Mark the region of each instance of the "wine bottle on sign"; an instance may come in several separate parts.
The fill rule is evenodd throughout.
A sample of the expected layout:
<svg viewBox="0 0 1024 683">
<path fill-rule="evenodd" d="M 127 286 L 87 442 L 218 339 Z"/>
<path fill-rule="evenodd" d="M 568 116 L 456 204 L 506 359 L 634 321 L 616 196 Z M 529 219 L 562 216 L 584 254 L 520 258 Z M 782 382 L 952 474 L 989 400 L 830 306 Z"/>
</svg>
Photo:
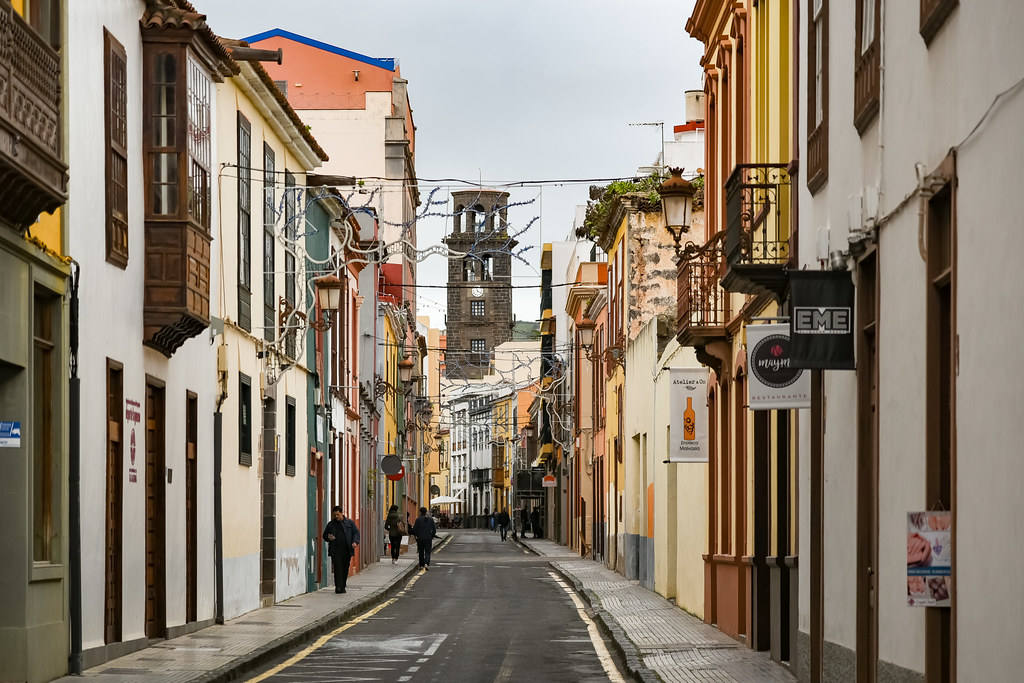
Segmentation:
<svg viewBox="0 0 1024 683">
<path fill-rule="evenodd" d="M 687 404 L 683 416 L 683 436 L 685 441 L 695 441 L 695 413 L 692 407 L 692 397 L 686 397 Z"/>
</svg>

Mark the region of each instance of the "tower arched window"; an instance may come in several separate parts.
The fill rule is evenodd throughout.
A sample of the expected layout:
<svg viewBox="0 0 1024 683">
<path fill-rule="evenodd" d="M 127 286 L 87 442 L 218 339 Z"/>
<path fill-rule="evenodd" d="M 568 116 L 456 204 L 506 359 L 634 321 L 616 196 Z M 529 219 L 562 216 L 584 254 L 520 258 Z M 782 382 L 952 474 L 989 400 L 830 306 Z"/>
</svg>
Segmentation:
<svg viewBox="0 0 1024 683">
<path fill-rule="evenodd" d="M 463 205 L 458 205 L 455 210 L 453 220 L 453 232 L 458 233 L 461 231 L 462 221 L 462 214 L 465 208 Z"/>
<path fill-rule="evenodd" d="M 486 226 L 488 215 L 482 205 L 478 204 L 473 207 L 474 215 L 474 231 L 478 233 L 482 233 L 486 232 Z"/>
</svg>

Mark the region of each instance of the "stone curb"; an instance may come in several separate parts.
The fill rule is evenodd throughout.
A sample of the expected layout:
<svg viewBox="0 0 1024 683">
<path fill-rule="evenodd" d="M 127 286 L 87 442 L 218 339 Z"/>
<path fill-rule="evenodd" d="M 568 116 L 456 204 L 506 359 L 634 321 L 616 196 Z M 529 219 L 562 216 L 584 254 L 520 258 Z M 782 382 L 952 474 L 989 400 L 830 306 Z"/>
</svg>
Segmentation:
<svg viewBox="0 0 1024 683">
<path fill-rule="evenodd" d="M 585 600 L 592 610 L 597 621 L 606 635 L 610 637 L 630 676 L 635 680 L 644 683 L 661 683 L 663 679 L 653 670 L 649 668 L 644 664 L 639 650 L 612 614 L 606 611 L 601 604 L 600 598 L 593 591 L 586 589 L 575 575 L 556 564 L 557 560 L 549 561 L 549 566 L 570 583 L 573 587 Z"/>
<path fill-rule="evenodd" d="M 206 672 L 190 681 L 190 683 L 217 683 L 236 680 L 249 673 L 270 663 L 278 657 L 296 646 L 310 641 L 336 628 L 354 616 L 366 611 L 375 605 L 398 593 L 408 579 L 418 571 L 418 567 L 413 564 L 393 580 L 390 584 L 371 593 L 342 608 L 257 648 L 212 671 Z M 432 549 L 439 549 L 454 537 L 449 534 L 434 545 Z"/>
</svg>

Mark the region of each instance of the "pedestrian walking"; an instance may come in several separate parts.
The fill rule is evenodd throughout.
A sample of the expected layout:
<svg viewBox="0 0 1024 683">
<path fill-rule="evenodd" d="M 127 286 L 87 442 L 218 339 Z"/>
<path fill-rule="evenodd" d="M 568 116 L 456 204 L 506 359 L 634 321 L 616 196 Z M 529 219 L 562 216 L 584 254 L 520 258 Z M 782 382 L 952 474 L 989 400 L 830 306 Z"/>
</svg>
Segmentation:
<svg viewBox="0 0 1024 683">
<path fill-rule="evenodd" d="M 340 506 L 333 506 L 333 519 L 327 524 L 323 533 L 323 539 L 328 542 L 328 552 L 332 560 L 335 583 L 337 593 L 345 593 L 350 564 L 356 548 L 360 541 L 359 531 L 355 523 L 345 516 Z"/>
<path fill-rule="evenodd" d="M 420 507 L 420 515 L 413 524 L 411 534 L 416 538 L 419 560 L 419 567 L 429 570 L 431 550 L 433 540 L 437 535 L 436 530 L 436 526 L 432 518 L 427 515 L 427 509 L 424 507 Z"/>
<path fill-rule="evenodd" d="M 540 510 L 536 506 L 531 513 L 531 525 L 533 533 L 533 538 L 537 539 L 542 537 L 540 522 Z"/>
<path fill-rule="evenodd" d="M 501 539 L 503 542 L 507 540 L 508 529 L 510 522 L 510 517 L 506 509 L 502 509 L 497 518 L 497 523 L 500 530 Z"/>
<path fill-rule="evenodd" d="M 399 557 L 402 538 L 408 533 L 406 523 L 402 521 L 397 505 L 392 505 L 389 510 L 384 527 L 388 531 L 389 543 L 393 566 L 396 564 Z"/>
</svg>

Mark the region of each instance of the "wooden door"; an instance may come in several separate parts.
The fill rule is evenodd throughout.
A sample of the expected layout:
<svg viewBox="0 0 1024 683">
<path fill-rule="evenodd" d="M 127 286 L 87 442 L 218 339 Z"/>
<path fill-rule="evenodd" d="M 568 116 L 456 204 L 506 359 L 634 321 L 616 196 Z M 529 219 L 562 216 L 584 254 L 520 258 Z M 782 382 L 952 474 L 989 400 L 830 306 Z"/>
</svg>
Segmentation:
<svg viewBox="0 0 1024 683">
<path fill-rule="evenodd" d="M 315 514 L 317 522 L 314 531 L 318 534 L 314 537 L 316 552 L 316 581 L 318 585 L 322 585 L 323 579 L 323 555 L 324 543 L 320 542 L 319 531 L 324 525 L 324 515 L 323 504 L 325 495 L 324 490 L 324 483 L 323 460 L 314 454 L 311 454 L 315 461 L 316 491 Z"/>
<path fill-rule="evenodd" d="M 107 373 L 107 446 L 106 469 L 106 522 L 105 545 L 106 555 L 104 629 L 104 643 L 120 642 L 122 638 L 122 559 L 123 537 L 123 448 L 124 444 L 123 427 L 123 371 L 120 365 L 108 360 Z"/>
<path fill-rule="evenodd" d="M 197 547 L 197 427 L 198 414 L 197 396 L 189 391 L 186 398 L 186 558 L 186 622 L 193 622 L 197 620 L 197 572 L 198 568 Z"/>
<path fill-rule="evenodd" d="M 857 683 L 873 683 L 877 678 L 878 622 L 877 606 L 878 528 L 878 415 L 877 406 L 878 390 L 876 337 L 877 333 L 877 260 L 874 252 L 864 258 L 858 266 L 859 280 L 857 310 L 859 325 L 857 382 L 858 389 L 857 498 L 857 606 L 856 624 L 857 646 Z"/>
<path fill-rule="evenodd" d="M 146 592 L 145 633 L 148 638 L 162 638 L 165 634 L 166 593 L 165 586 L 165 461 L 164 440 L 165 436 L 164 391 L 162 387 L 147 383 L 146 392 L 146 458 L 145 471 L 146 493 Z"/>
</svg>

